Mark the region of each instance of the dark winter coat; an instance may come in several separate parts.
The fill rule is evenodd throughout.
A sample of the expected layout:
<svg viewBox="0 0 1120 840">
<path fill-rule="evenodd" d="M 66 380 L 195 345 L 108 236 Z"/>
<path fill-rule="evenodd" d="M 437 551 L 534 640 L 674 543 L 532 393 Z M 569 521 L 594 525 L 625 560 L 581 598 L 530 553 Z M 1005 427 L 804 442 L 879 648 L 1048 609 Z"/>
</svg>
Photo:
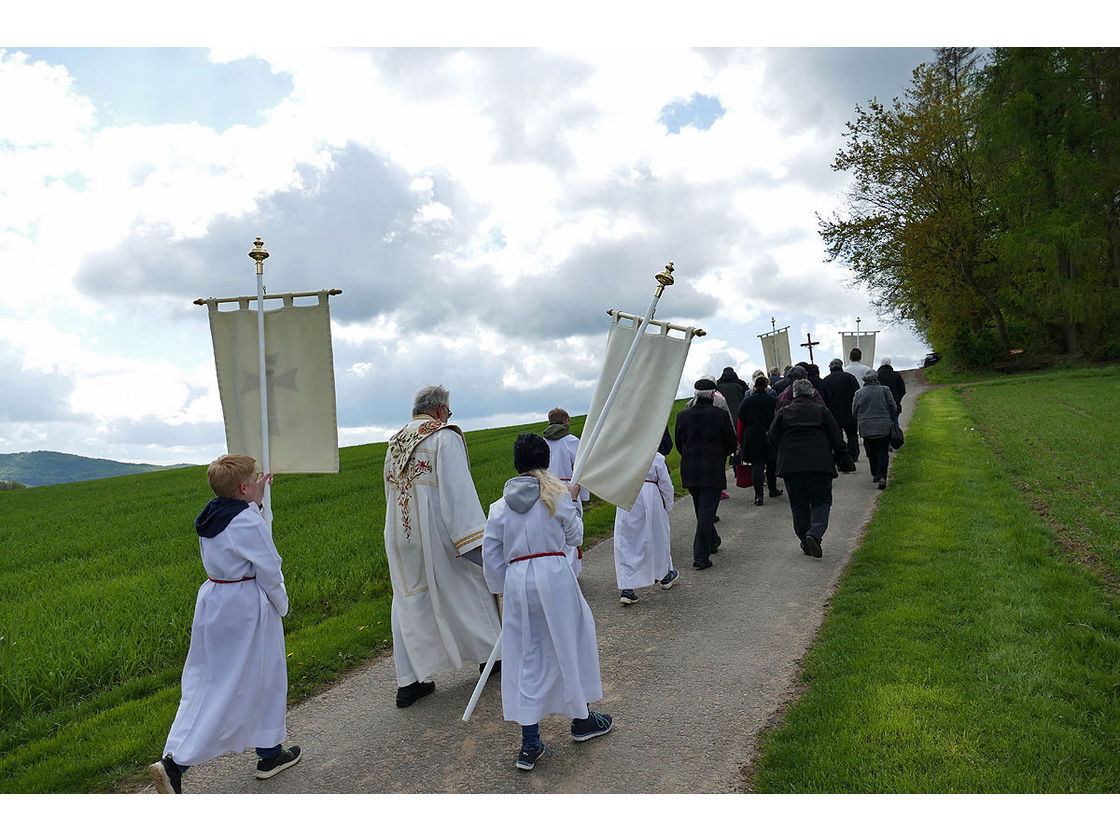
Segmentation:
<svg viewBox="0 0 1120 840">
<path fill-rule="evenodd" d="M 890 365 L 884 364 L 879 367 L 877 371 L 879 383 L 889 388 L 896 403 L 896 413 L 901 413 L 901 401 L 906 392 L 906 387 L 902 376 Z"/>
<path fill-rule="evenodd" d="M 733 372 L 724 371 L 716 382 L 716 388 L 725 397 L 728 407 L 734 412 L 749 392 L 748 386 Z"/>
<path fill-rule="evenodd" d="M 774 452 L 767 443 L 766 437 L 777 409 L 777 398 L 767 391 L 754 391 L 740 404 L 738 418 L 742 423 L 743 428 L 741 444 L 744 461 L 753 463 L 771 460 L 774 456 Z"/>
<path fill-rule="evenodd" d="M 767 435 L 768 443 L 777 450 L 777 475 L 782 476 L 795 473 L 823 473 L 835 477 L 837 473 L 836 463 L 847 472 L 855 468 L 838 424 L 830 411 L 814 402 L 810 396 L 802 396 L 794 399 L 790 405 L 778 411 Z"/>
<path fill-rule="evenodd" d="M 675 445 L 681 456 L 680 466 L 681 484 L 686 488 L 714 487 L 722 489 L 726 488 L 726 461 L 736 448 L 735 434 L 726 411 L 713 405 L 712 401 L 698 399 L 694 405 L 681 411 L 677 416 L 675 430 Z"/>
<path fill-rule="evenodd" d="M 785 388 L 789 386 L 790 382 L 788 379 L 783 376 L 776 376 L 770 383 L 770 387 L 772 388 L 776 395 L 780 395 Z"/>
<path fill-rule="evenodd" d="M 852 375 L 840 369 L 831 372 L 823 379 L 824 393 L 827 405 L 839 424 L 850 424 L 856 422 L 851 408 L 854 395 L 859 390 L 861 383 Z"/>
</svg>

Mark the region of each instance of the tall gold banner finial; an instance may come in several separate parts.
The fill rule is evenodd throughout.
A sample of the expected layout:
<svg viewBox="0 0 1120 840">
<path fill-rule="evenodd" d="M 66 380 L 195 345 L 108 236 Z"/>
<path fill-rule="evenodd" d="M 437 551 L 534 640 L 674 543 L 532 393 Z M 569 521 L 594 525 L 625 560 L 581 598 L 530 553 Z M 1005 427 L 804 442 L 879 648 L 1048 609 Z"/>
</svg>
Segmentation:
<svg viewBox="0 0 1120 840">
<path fill-rule="evenodd" d="M 674 283 L 672 275 L 674 268 L 673 261 L 666 264 L 664 271 L 658 273 L 654 276 L 659 285 L 655 292 L 655 297 L 660 298 L 665 287 Z"/>
<path fill-rule="evenodd" d="M 263 248 L 263 240 L 258 236 L 253 243 L 255 248 L 247 254 L 256 261 L 256 275 L 263 275 L 263 261 L 269 257 L 269 253 Z"/>
</svg>

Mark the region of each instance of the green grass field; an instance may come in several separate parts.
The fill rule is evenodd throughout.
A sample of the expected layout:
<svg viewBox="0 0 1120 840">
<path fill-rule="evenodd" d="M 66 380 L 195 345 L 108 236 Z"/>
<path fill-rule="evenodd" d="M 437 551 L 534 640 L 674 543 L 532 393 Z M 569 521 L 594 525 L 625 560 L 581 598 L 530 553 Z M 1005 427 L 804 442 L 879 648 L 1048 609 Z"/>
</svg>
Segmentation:
<svg viewBox="0 0 1120 840">
<path fill-rule="evenodd" d="M 1120 373 L 1114 368 L 1013 377 L 930 392 L 920 401 L 903 450 L 893 457 L 891 490 L 884 494 L 864 540 L 844 574 L 816 643 L 803 663 L 804 694 L 789 708 L 785 724 L 765 734 L 752 785 L 758 792 L 1043 793 L 1120 791 L 1120 611 L 1115 584 L 1118 433 L 1111 420 L 1120 408 Z"/>
<path fill-rule="evenodd" d="M 110 790 L 139 773 L 159 752 L 175 714 L 197 590 L 204 578 L 192 521 L 211 496 L 203 466 L 163 472 L 0 493 L 0 704 L 0 792 L 73 792 Z M 386 443 L 341 448 L 339 474 L 278 476 L 273 487 L 274 539 L 281 554 L 291 605 L 285 624 L 291 703 L 309 695 L 342 673 L 382 651 L 390 642 L 391 590 L 382 539 L 385 503 L 381 479 Z M 484 510 L 501 495 L 503 483 L 512 475 L 512 444 L 519 432 L 543 430 L 545 423 L 467 433 L 473 476 Z M 615 507 L 592 498 L 585 515 L 586 543 L 611 534 Z M 584 417 L 572 419 L 572 432 L 581 435 Z M 680 455 L 668 458 L 675 474 Z"/>
</svg>

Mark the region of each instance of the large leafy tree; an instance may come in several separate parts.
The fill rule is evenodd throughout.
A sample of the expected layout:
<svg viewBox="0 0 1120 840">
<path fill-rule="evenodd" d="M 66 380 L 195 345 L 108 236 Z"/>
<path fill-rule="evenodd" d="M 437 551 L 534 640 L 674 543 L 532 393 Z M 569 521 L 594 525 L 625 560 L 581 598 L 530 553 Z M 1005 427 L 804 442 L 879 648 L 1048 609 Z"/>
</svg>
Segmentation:
<svg viewBox="0 0 1120 840">
<path fill-rule="evenodd" d="M 1032 326 L 1036 344 L 1074 354 L 1116 355 L 1120 345 L 1114 328 L 1120 302 L 1120 50 L 1096 48 L 1008 48 L 995 50 L 983 76 L 981 148 L 994 177 L 990 191 L 998 222 L 994 242 L 1003 277 L 1012 291 L 1004 297 L 1017 316 Z"/>
<path fill-rule="evenodd" d="M 843 212 L 820 220 L 819 228 L 831 259 L 852 268 L 856 282 L 867 287 L 879 312 L 913 324 L 934 344 L 952 345 L 977 361 L 1011 345 L 999 288 L 987 180 L 977 146 L 977 96 L 970 82 L 976 52 L 968 47 L 939 50 L 936 61 L 916 67 L 908 90 L 888 108 L 875 100 L 856 108 L 855 118 L 847 124 L 846 145 L 837 154 L 832 168 L 853 175 Z"/>
</svg>

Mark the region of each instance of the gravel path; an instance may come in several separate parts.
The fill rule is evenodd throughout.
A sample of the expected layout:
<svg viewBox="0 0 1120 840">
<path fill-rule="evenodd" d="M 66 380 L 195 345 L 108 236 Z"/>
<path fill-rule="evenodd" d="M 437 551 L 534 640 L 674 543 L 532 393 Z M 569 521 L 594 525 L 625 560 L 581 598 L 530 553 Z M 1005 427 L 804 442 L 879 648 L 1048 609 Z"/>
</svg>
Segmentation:
<svg viewBox="0 0 1120 840">
<path fill-rule="evenodd" d="M 596 621 L 605 698 L 593 706 L 614 716 L 615 728 L 609 735 L 579 744 L 569 739 L 567 720 L 553 715 L 541 722 L 541 735 L 554 751 L 529 773 L 514 768 L 520 727 L 502 720 L 498 679 L 488 685 L 470 722 L 460 720 L 478 676 L 474 666 L 435 677 L 436 692 L 406 709 L 395 708 L 395 675 L 389 653 L 361 667 L 320 694 L 288 710 L 289 740 L 305 750 L 300 764 L 268 781 L 255 780 L 253 752 L 223 757 L 191 770 L 184 782 L 185 793 L 726 793 L 746 790 L 742 769 L 754 759 L 759 732 L 775 721 L 794 690 L 799 662 L 813 641 L 829 599 L 881 493 L 870 481 L 865 457 L 860 457 L 855 475 L 841 475 L 834 483 L 834 501 L 822 559 L 805 556 L 797 543 L 786 496 L 753 506 L 753 490 L 730 487 L 731 498 L 721 503 L 718 529 L 724 543 L 710 570 L 693 570 L 690 550 L 695 521 L 690 497 L 679 498 L 671 514 L 673 557 L 681 578 L 668 592 L 656 587 L 640 591 L 637 605 L 619 605 L 609 538 L 585 553 L 581 584 Z M 924 386 L 919 371 L 907 371 L 903 426 Z"/>
</svg>

